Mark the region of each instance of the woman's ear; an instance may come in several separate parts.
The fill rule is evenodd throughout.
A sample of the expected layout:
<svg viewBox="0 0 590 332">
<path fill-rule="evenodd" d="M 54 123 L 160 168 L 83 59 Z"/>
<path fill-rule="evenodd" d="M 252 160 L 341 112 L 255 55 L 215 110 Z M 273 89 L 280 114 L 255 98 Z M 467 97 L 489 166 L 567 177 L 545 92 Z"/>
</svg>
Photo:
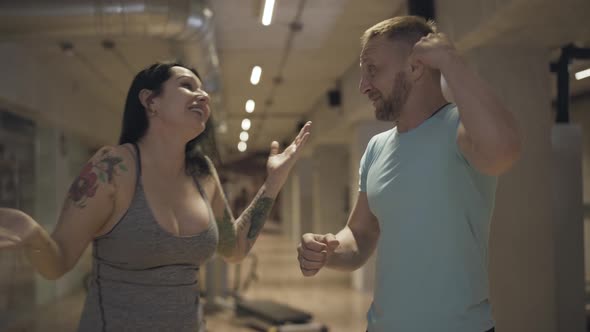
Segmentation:
<svg viewBox="0 0 590 332">
<path fill-rule="evenodd" d="M 153 92 L 150 90 L 146 89 L 142 89 L 139 94 L 139 99 L 146 111 L 148 111 L 152 110 L 153 106 Z"/>
</svg>

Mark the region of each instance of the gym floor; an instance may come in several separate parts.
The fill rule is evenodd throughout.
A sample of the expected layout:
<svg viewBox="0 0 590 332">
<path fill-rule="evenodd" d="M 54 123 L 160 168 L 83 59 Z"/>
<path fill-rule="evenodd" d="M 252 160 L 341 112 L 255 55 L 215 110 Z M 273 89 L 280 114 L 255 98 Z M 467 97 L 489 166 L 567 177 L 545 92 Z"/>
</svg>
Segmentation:
<svg viewBox="0 0 590 332">
<path fill-rule="evenodd" d="M 258 279 L 241 295 L 247 299 L 259 299 L 272 300 L 311 313 L 314 317 L 313 322 L 324 324 L 330 331 L 347 332 L 366 331 L 366 315 L 372 295 L 353 290 L 350 286 L 350 274 L 328 270 L 322 271 L 313 278 L 304 278 L 299 271 L 295 247 L 292 243 L 280 235 L 263 232 L 253 250 L 258 258 Z M 29 332 L 52 331 L 68 332 L 75 331 L 85 296 L 84 292 L 79 292 L 68 297 L 41 310 L 25 324 L 18 328 L 9 331 Z M 206 316 L 207 331 L 216 332 L 252 332 L 251 328 L 240 326 L 239 322 L 230 311 L 221 311 Z"/>
</svg>

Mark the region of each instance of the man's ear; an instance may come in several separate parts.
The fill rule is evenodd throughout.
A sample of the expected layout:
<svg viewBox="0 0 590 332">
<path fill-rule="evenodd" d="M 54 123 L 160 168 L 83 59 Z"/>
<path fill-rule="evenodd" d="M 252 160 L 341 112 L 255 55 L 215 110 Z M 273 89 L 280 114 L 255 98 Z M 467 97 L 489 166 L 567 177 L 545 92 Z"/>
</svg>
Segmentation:
<svg viewBox="0 0 590 332">
<path fill-rule="evenodd" d="M 139 94 L 139 99 L 145 110 L 149 110 L 152 108 L 154 101 L 153 103 L 153 98 L 154 96 L 153 91 L 146 89 L 142 89 Z"/>
<path fill-rule="evenodd" d="M 424 75 L 427 69 L 427 68 L 424 63 L 412 57 L 411 56 L 408 60 L 408 71 L 409 78 L 412 82 L 416 82 L 420 80 Z"/>
</svg>

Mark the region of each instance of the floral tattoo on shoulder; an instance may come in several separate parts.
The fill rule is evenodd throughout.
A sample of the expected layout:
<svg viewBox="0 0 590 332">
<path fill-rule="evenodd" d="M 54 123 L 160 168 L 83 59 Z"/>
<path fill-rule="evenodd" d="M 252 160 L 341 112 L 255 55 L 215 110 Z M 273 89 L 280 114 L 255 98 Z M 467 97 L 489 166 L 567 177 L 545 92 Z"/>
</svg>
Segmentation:
<svg viewBox="0 0 590 332">
<path fill-rule="evenodd" d="M 99 161 L 90 161 L 85 165 L 80 174 L 74 181 L 69 189 L 68 198 L 72 201 L 74 205 L 80 208 L 85 208 L 88 199 L 94 197 L 100 184 L 100 183 L 107 184 L 112 183 L 114 176 L 119 174 L 119 172 L 126 172 L 127 170 L 120 157 L 109 155 L 109 150 L 103 150 Z"/>
</svg>

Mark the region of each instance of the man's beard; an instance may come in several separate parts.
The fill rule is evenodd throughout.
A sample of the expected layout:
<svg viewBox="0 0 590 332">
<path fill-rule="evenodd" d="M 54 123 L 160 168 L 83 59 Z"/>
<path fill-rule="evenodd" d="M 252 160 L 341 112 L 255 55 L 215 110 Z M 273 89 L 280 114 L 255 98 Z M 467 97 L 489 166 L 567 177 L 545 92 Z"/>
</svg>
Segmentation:
<svg viewBox="0 0 590 332">
<path fill-rule="evenodd" d="M 406 74 L 403 71 L 396 74 L 391 92 L 390 97 L 386 99 L 382 97 L 375 105 L 375 116 L 377 120 L 397 122 L 401 115 L 412 87 L 406 78 Z"/>
</svg>

